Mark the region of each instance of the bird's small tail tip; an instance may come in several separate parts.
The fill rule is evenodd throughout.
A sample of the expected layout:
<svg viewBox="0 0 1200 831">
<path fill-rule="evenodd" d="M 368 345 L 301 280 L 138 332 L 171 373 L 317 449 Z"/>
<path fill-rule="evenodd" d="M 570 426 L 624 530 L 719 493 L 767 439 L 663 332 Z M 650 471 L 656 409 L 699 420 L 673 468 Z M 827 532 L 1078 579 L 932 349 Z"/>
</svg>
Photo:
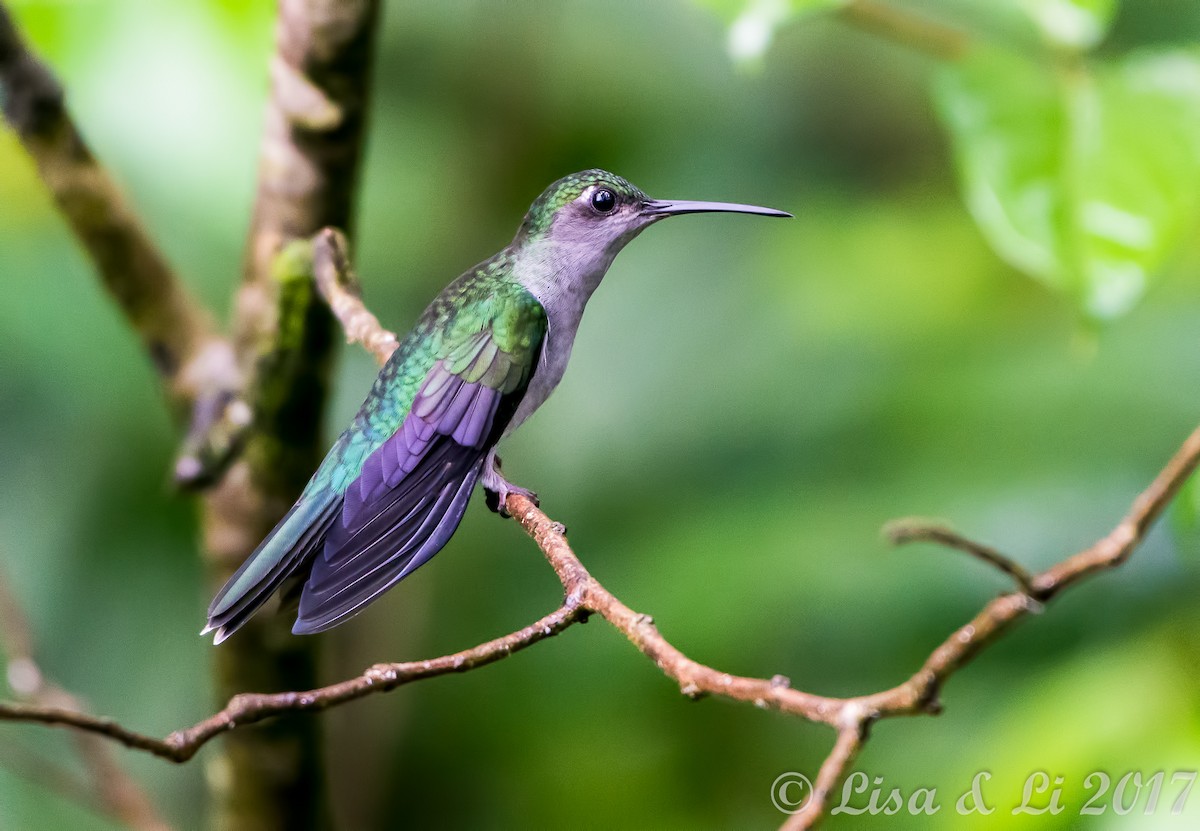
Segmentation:
<svg viewBox="0 0 1200 831">
<path fill-rule="evenodd" d="M 209 622 L 198 634 L 203 637 L 215 632 L 213 643 L 214 646 L 220 644 L 233 634 L 233 630 L 229 630 L 224 626 L 219 627 Z"/>
</svg>

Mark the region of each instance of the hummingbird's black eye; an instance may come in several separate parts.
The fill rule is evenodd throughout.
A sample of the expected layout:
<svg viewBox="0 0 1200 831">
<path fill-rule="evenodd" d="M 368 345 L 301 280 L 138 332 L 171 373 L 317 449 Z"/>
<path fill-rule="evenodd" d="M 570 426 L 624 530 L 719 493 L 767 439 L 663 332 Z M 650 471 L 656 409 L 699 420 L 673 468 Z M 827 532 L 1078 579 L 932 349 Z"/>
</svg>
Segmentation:
<svg viewBox="0 0 1200 831">
<path fill-rule="evenodd" d="M 612 191 L 605 188 L 601 188 L 596 190 L 592 193 L 590 201 L 592 208 L 601 214 L 608 214 L 615 210 L 617 202 L 616 198 Z"/>
</svg>

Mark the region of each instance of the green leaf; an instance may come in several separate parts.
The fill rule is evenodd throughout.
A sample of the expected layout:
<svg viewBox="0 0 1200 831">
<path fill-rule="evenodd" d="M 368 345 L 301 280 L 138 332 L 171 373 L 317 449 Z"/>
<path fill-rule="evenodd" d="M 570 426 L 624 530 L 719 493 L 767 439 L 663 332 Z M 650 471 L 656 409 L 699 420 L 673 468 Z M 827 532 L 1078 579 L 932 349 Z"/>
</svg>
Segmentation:
<svg viewBox="0 0 1200 831">
<path fill-rule="evenodd" d="M 715 12 L 729 24 L 727 49 L 732 59 L 740 63 L 754 63 L 764 55 L 779 28 L 802 16 L 843 6 L 849 0 L 695 0 L 698 4 Z"/>
<path fill-rule="evenodd" d="M 1100 42 L 1106 34 L 1117 7 L 1117 0 L 1020 0 L 1020 4 L 1026 13 L 1034 22 L 1048 41 L 1063 47 L 1080 50 L 1092 48 Z"/>
<path fill-rule="evenodd" d="M 949 131 L 966 200 L 983 233 L 1001 257 L 1032 276 L 1070 295 L 1089 318 L 1108 319 L 1126 312 L 1141 297 L 1156 270 L 1195 215 L 1200 177 L 1200 57 L 1180 50 L 1135 55 L 1092 70 L 1082 64 L 1055 67 L 1036 64 L 1013 54 L 980 49 L 944 72 L 935 91 L 940 117 Z"/>
</svg>

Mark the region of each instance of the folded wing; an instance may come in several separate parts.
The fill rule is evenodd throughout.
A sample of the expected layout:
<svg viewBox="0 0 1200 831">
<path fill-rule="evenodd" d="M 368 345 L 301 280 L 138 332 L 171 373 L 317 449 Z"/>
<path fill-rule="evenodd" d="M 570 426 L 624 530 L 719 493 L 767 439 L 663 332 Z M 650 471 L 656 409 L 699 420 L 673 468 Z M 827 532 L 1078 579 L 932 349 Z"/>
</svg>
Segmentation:
<svg viewBox="0 0 1200 831">
<path fill-rule="evenodd" d="M 499 342 L 492 326 L 459 343 L 429 371 L 399 430 L 368 457 L 359 476 L 346 488 L 340 517 L 329 526 L 322 553 L 316 557 L 302 593 L 294 633 L 305 634 L 323 631 L 351 616 L 430 559 L 445 545 L 458 527 L 488 451 L 498 439 L 525 390 L 540 347 L 540 332 L 534 349 L 504 349 Z"/>
<path fill-rule="evenodd" d="M 289 596 L 301 587 L 295 633 L 321 632 L 349 617 L 428 560 L 450 539 L 461 519 L 487 453 L 500 436 L 524 394 L 539 356 L 546 329 L 545 312 L 535 299 L 515 284 L 489 284 L 450 285 L 447 297 L 436 301 L 394 357 L 388 378 L 416 377 L 420 382 L 398 428 L 390 428 L 381 399 L 403 407 L 403 387 L 381 388 L 367 401 L 350 429 L 343 434 L 299 500 L 224 586 L 209 606 L 207 632 L 215 631 L 217 644 L 234 632 L 281 586 Z"/>
</svg>

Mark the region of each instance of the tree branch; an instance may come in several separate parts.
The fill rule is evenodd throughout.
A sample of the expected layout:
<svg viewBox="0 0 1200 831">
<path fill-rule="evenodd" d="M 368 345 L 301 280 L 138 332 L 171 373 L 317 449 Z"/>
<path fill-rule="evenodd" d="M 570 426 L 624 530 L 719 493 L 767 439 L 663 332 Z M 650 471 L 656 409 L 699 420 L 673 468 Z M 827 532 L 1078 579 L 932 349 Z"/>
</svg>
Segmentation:
<svg viewBox="0 0 1200 831">
<path fill-rule="evenodd" d="M 855 722 L 839 729 L 835 745 L 820 767 L 813 788 L 812 796 L 782 826 L 783 831 L 811 828 L 827 814 L 831 796 L 837 793 L 843 780 L 855 761 L 867 738 L 865 725 Z"/>
<path fill-rule="evenodd" d="M 271 694 L 243 693 L 232 698 L 223 709 L 193 726 L 175 732 L 161 739 L 132 731 L 113 721 L 68 708 L 0 702 L 0 720 L 25 721 L 68 727 L 110 739 L 120 744 L 178 763 L 189 761 L 201 747 L 220 734 L 290 712 L 319 711 L 373 694 L 387 692 L 414 681 L 459 672 L 464 672 L 495 662 L 559 632 L 580 620 L 583 614 L 578 599 L 568 598 L 560 608 L 529 625 L 508 635 L 456 653 L 422 661 L 376 664 L 354 678 L 312 690 Z"/>
<path fill-rule="evenodd" d="M 20 38 L 13 19 L 0 0 L 0 104 L 58 205 L 157 368 L 176 415 L 190 423 L 175 465 L 176 482 L 188 488 L 219 484 L 204 500 L 203 546 L 217 585 L 243 560 L 296 497 L 320 455 L 320 426 L 333 338 L 331 315 L 317 299 L 307 272 L 303 281 L 277 280 L 274 267 L 290 239 L 308 238 L 327 223 L 349 228 L 362 144 L 378 0 L 281 0 L 258 188 L 243 287 L 237 299 L 234 338 L 216 335 L 211 318 L 183 286 L 139 224 L 113 180 L 92 155 L 64 105 L 62 87 Z M 229 776 L 214 778 L 220 793 L 217 824 L 224 828 L 313 827 L 323 824 L 321 775 L 315 727 L 293 722 L 227 742 Z M 255 622 L 241 640 L 215 657 L 222 695 L 245 688 L 291 689 L 314 682 L 314 643 L 269 636 L 270 623 Z"/>
<path fill-rule="evenodd" d="M 0 0 L 0 109 L 31 158 L 65 219 L 95 265 L 102 282 L 140 338 L 177 413 L 186 412 L 195 399 L 218 400 L 239 385 L 231 345 L 215 331 L 211 317 L 176 276 L 157 247 L 149 239 L 115 182 L 93 155 L 65 107 L 63 90 L 49 69 L 26 47 L 5 4 Z"/>
<path fill-rule="evenodd" d="M 900 5 L 876 0 L 846 0 L 838 11 L 844 21 L 873 34 L 941 60 L 957 60 L 963 56 L 971 42 L 970 35 L 965 31 L 943 23 L 920 12 L 915 12 Z"/>
<path fill-rule="evenodd" d="M 374 314 L 367 309 L 360 296 L 360 287 L 349 262 L 346 237 L 335 228 L 325 228 L 315 237 L 313 252 L 313 271 L 318 290 L 345 332 L 347 344 L 358 343 L 382 365 L 388 360 L 399 344 L 396 335 L 383 327 Z"/>
<path fill-rule="evenodd" d="M 1034 586 L 1034 576 L 1020 564 L 993 548 L 968 538 L 942 524 L 914 518 L 906 518 L 887 523 L 883 530 L 884 537 L 892 544 L 898 546 L 920 541 L 933 543 L 964 552 L 994 567 L 1014 580 L 1021 591 L 1035 599 L 1039 598 L 1040 590 Z"/>
<path fill-rule="evenodd" d="M 1116 527 L 1095 544 L 1032 577 L 1005 556 L 935 525 L 909 524 L 901 528 L 898 541 L 928 539 L 970 552 L 1014 575 L 1024 574 L 1032 593 L 1016 592 L 993 599 L 969 622 L 950 635 L 906 682 L 882 692 L 849 698 L 827 697 L 792 689 L 786 677 L 755 678 L 732 675 L 697 662 L 673 646 L 657 629 L 651 617 L 631 610 L 592 577 L 569 546 L 563 526 L 552 521 L 527 498 L 512 493 L 505 506 L 540 549 L 562 584 L 565 598 L 559 609 L 520 630 L 464 651 L 423 661 L 375 665 L 347 681 L 302 692 L 236 695 L 215 715 L 162 739 L 133 732 L 115 722 L 66 709 L 0 702 L 0 718 L 66 726 L 98 735 L 175 762 L 186 761 L 215 736 L 277 715 L 325 709 L 429 677 L 471 670 L 507 657 L 598 613 L 692 698 L 714 695 L 777 710 L 834 728 L 837 741 L 819 770 L 812 798 L 784 824 L 788 829 L 812 828 L 827 812 L 830 795 L 836 792 L 867 741 L 872 725 L 883 718 L 940 713 L 939 691 L 946 680 L 1025 616 L 1043 609 L 1037 598 L 1049 601 L 1061 590 L 1099 572 L 1120 565 L 1139 544 L 1154 521 L 1200 463 L 1200 427 L 1186 441 Z M 389 334 L 369 323 L 348 268 L 343 241 L 336 232 L 324 231 L 317 240 L 321 291 L 354 340 L 386 345 Z M 382 362 L 390 351 L 380 346 L 372 352 Z"/>
<path fill-rule="evenodd" d="M 333 318 L 318 297 L 311 276 L 311 237 L 325 225 L 352 228 L 353 204 L 363 146 L 379 0 L 280 0 L 255 202 L 248 237 L 244 275 L 235 302 L 234 339 L 251 427 L 242 432 L 234 425 L 227 438 L 215 431 L 201 437 L 197 445 L 219 449 L 212 457 L 230 466 L 203 502 L 203 550 L 214 590 L 241 564 L 296 499 L 324 453 L 322 420 L 335 339 Z M 269 828 L 314 829 L 328 824 L 318 728 L 311 720 L 276 722 L 261 730 L 236 732 L 222 746 L 227 775 L 214 779 L 216 825 L 229 831 Z M 219 701 L 244 689 L 293 690 L 316 686 L 317 640 L 290 637 L 279 620 L 260 616 L 214 655 Z"/>
</svg>

